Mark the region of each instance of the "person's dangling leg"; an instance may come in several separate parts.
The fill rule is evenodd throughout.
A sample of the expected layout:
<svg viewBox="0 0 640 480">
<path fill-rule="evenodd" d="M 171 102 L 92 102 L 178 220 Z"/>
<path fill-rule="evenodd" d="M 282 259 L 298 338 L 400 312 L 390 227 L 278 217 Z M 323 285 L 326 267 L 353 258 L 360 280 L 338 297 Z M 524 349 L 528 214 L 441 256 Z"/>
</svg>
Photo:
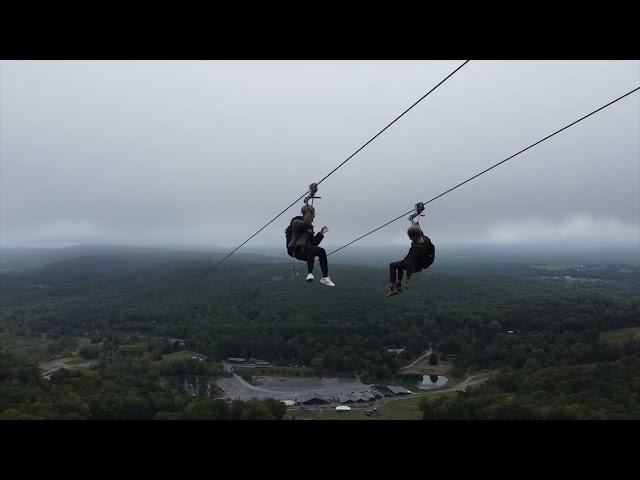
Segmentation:
<svg viewBox="0 0 640 480">
<path fill-rule="evenodd" d="M 315 261 L 315 255 L 313 249 L 306 249 L 306 256 L 307 260 L 308 272 L 309 274 L 313 274 L 314 265 Z"/>
<path fill-rule="evenodd" d="M 389 296 L 397 294 L 400 291 L 399 286 L 403 273 L 403 261 L 399 261 L 395 262 L 391 262 L 389 265 L 390 275 L 389 280 L 389 284 L 386 291 L 385 296 Z"/>
<path fill-rule="evenodd" d="M 328 264 L 326 251 L 322 248 L 314 245 L 313 250 L 313 255 L 314 259 L 317 255 L 319 261 L 322 272 L 323 278 L 319 281 L 324 285 L 334 287 L 335 285 L 329 276 L 328 268 Z"/>
<path fill-rule="evenodd" d="M 408 287 L 412 274 L 413 273 L 409 270 L 407 270 L 407 276 L 404 285 L 405 290 Z"/>
<path fill-rule="evenodd" d="M 328 271 L 328 264 L 327 255 L 325 249 L 324 249 L 320 247 L 315 247 L 314 251 L 315 249 L 314 255 L 318 257 L 319 262 L 321 269 L 323 277 L 327 278 L 329 274 Z"/>
<path fill-rule="evenodd" d="M 389 283 L 394 286 L 397 281 L 398 269 L 401 268 L 402 261 L 399 261 L 395 262 L 391 262 L 389 265 L 389 270 L 390 272 Z"/>
<path fill-rule="evenodd" d="M 314 280 L 313 270 L 314 266 L 314 262 L 315 256 L 314 258 L 313 252 L 305 248 L 302 253 L 301 260 L 306 258 L 307 264 L 308 273 L 306 279 L 307 282 L 313 282 Z"/>
</svg>

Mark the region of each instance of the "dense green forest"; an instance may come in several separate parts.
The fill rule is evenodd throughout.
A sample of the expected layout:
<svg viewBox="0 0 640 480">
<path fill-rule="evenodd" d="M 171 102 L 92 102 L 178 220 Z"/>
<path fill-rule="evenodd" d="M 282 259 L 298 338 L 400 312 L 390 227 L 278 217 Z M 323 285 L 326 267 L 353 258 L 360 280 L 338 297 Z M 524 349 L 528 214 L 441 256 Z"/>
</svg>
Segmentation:
<svg viewBox="0 0 640 480">
<path fill-rule="evenodd" d="M 584 411 L 600 401 L 574 396 L 570 379 L 602 377 L 601 364 L 606 365 L 617 388 L 598 390 L 603 407 L 593 408 L 593 418 L 638 418 L 637 396 L 623 401 L 628 392 L 622 387 L 638 376 L 638 352 L 633 342 L 623 350 L 600 342 L 600 332 L 640 325 L 640 298 L 636 270 L 630 274 L 616 267 L 594 270 L 610 282 L 562 282 L 531 277 L 532 266 L 510 264 L 506 273 L 433 269 L 415 276 L 409 289 L 394 298 L 383 298 L 387 272 L 385 268 L 331 265 L 331 275 L 338 286 L 332 289 L 291 276 L 291 263 L 275 261 L 231 261 L 215 272 L 208 271 L 211 264 L 192 257 L 178 259 L 159 253 L 113 253 L 80 257 L 49 264 L 35 270 L 2 274 L 0 278 L 0 335 L 14 339 L 41 338 L 44 347 L 31 355 L 7 347 L 0 351 L 0 415 L 4 418 L 282 418 L 283 412 L 277 402 L 253 402 L 229 404 L 215 398 L 190 397 L 161 385 L 160 377 L 177 373 L 220 375 L 220 361 L 230 356 L 263 358 L 277 365 L 311 365 L 318 374 L 358 375 L 365 382 L 391 380 L 401 366 L 426 351 L 430 345 L 455 358 L 455 376 L 474 370 L 501 369 L 501 373 L 483 389 L 454 399 L 447 397 L 425 407 L 425 418 L 503 418 L 488 406 L 518 404 L 504 418 L 535 411 L 539 418 L 592 418 Z M 89 369 L 56 372 L 48 383 L 39 378 L 38 361 L 66 356 L 78 348 L 77 339 L 86 336 L 91 342 L 78 350 L 82 358 L 95 360 L 97 365 Z M 175 350 L 168 338 L 184 338 L 188 349 L 207 355 L 208 361 L 165 362 L 161 356 Z M 399 358 L 386 349 L 406 348 Z M 556 381 L 534 381 L 538 376 Z"/>
<path fill-rule="evenodd" d="M 246 402 L 236 401 L 230 402 L 210 397 L 191 396 L 172 388 L 166 388 L 161 381 L 161 376 L 179 374 L 216 375 L 220 373 L 217 366 L 190 360 L 159 365 L 144 357 L 121 352 L 107 354 L 95 368 L 79 370 L 61 369 L 54 373 L 49 382 L 42 380 L 36 363 L 22 356 L 4 355 L 0 364 L 0 419 L 91 419 L 95 420 L 140 419 L 282 419 L 287 407 L 275 400 L 254 400 Z"/>
<path fill-rule="evenodd" d="M 559 362 L 557 366 L 540 368 L 534 363 L 522 369 L 506 369 L 486 384 L 467 392 L 460 392 L 453 396 L 441 395 L 422 401 L 420 405 L 424 419 L 585 419 L 591 420 L 608 419 L 640 419 L 640 342 L 636 341 L 614 348 L 601 345 L 593 355 L 598 361 L 583 365 L 567 365 Z"/>
</svg>

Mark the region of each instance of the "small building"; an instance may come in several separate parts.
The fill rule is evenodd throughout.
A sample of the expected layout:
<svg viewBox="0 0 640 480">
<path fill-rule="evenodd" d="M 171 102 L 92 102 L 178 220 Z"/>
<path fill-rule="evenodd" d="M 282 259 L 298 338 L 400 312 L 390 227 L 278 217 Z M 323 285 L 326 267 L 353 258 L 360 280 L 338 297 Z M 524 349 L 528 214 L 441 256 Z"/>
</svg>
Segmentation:
<svg viewBox="0 0 640 480">
<path fill-rule="evenodd" d="M 361 393 L 362 398 L 366 401 L 372 401 L 376 399 L 376 398 L 380 398 L 380 395 L 378 394 L 374 394 L 374 392 L 370 391 L 365 391 Z"/>
<path fill-rule="evenodd" d="M 386 387 L 391 391 L 393 395 L 406 395 L 414 393 L 405 388 L 399 386 L 395 386 L 389 385 Z"/>
<path fill-rule="evenodd" d="M 297 399 L 297 403 L 304 405 L 316 405 L 327 404 L 331 401 L 327 399 L 320 395 L 305 395 L 307 396 L 302 396 Z"/>
<path fill-rule="evenodd" d="M 387 349 L 387 352 L 390 353 L 394 353 L 399 354 L 403 352 L 404 352 L 405 348 L 399 348 L 397 349 Z"/>
<path fill-rule="evenodd" d="M 351 395 L 353 395 L 353 397 L 357 403 L 366 403 L 368 400 L 368 396 L 366 395 L 362 392 L 355 392 Z"/>
<path fill-rule="evenodd" d="M 374 384 L 376 385 L 371 385 L 372 390 L 377 392 L 381 396 L 389 396 L 393 395 L 393 394 L 386 385 L 380 385 Z"/>
<path fill-rule="evenodd" d="M 295 402 L 291 400 L 282 400 L 281 403 L 282 403 L 287 407 L 291 407 L 295 405 Z"/>
<path fill-rule="evenodd" d="M 233 363 L 244 363 L 248 360 L 246 358 L 236 357 L 229 357 L 227 360 L 228 362 Z"/>
<path fill-rule="evenodd" d="M 335 410 L 338 411 L 350 411 L 351 409 L 351 407 L 345 405 L 342 405 L 335 407 Z"/>
</svg>

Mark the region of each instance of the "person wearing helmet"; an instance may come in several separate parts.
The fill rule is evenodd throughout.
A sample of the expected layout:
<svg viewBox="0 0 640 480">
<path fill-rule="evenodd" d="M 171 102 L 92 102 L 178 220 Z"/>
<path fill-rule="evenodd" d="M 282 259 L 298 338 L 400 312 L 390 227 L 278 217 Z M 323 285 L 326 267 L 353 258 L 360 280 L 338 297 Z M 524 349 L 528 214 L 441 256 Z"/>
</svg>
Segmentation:
<svg viewBox="0 0 640 480">
<path fill-rule="evenodd" d="M 435 255 L 435 247 L 428 237 L 423 233 L 418 224 L 409 227 L 407 233 L 411 241 L 411 246 L 409 251 L 403 260 L 389 263 L 390 277 L 389 284 L 385 293 L 386 297 L 398 294 L 403 290 L 401 284 L 403 277 L 403 271 L 407 270 L 407 277 L 405 283 L 405 288 L 407 288 L 411 275 L 429 267 L 433 263 Z"/>
<path fill-rule="evenodd" d="M 312 205 L 305 204 L 301 209 L 302 216 L 297 216 L 292 219 L 290 223 L 290 231 L 291 239 L 287 244 L 288 254 L 300 260 L 307 261 L 308 270 L 308 274 L 306 278 L 306 282 L 314 282 L 313 270 L 316 256 L 318 257 L 323 276 L 319 282 L 323 284 L 332 287 L 336 286 L 329 277 L 327 256 L 325 250 L 318 246 L 328 231 L 328 227 L 324 226 L 319 233 L 315 234 L 312 222 L 315 216 L 315 210 Z"/>
</svg>

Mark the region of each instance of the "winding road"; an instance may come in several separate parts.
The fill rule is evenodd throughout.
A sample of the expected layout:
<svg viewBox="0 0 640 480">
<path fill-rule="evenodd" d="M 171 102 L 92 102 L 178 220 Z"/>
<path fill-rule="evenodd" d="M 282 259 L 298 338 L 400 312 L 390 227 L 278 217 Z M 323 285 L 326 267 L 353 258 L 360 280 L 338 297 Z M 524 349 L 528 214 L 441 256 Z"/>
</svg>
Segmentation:
<svg viewBox="0 0 640 480">
<path fill-rule="evenodd" d="M 467 388 L 484 383 L 491 377 L 492 372 L 482 372 L 482 373 L 471 375 L 458 384 L 440 389 L 417 393 L 400 398 L 395 397 L 393 398 L 385 398 L 378 403 L 378 407 L 382 407 L 386 404 L 393 401 L 404 401 L 418 397 L 461 391 L 463 392 L 467 390 Z M 390 415 L 383 414 L 386 418 L 393 419 Z"/>
</svg>

